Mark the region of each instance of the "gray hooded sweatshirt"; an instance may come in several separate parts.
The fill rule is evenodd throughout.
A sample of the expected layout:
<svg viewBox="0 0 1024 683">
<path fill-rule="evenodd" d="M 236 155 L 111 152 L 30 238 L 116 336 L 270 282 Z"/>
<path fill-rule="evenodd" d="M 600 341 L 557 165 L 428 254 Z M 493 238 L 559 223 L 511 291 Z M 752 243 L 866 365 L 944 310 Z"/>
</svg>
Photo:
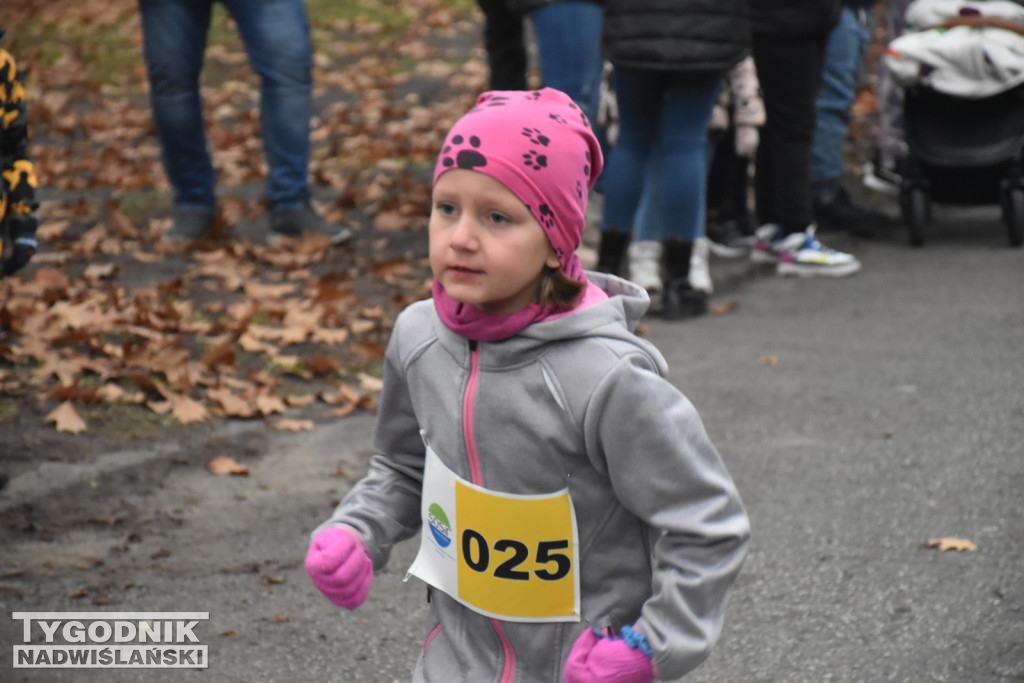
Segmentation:
<svg viewBox="0 0 1024 683">
<path fill-rule="evenodd" d="M 727 593 L 746 556 L 750 524 L 732 480 L 692 404 L 665 377 L 667 366 L 659 351 L 632 333 L 650 302 L 645 291 L 615 276 L 588 275 L 610 298 L 553 320 L 532 324 L 513 337 L 499 342 L 471 342 L 446 328 L 429 300 L 412 304 L 397 319 L 386 354 L 375 444 L 368 474 L 349 491 L 330 518 L 313 533 L 333 524 L 350 525 L 362 537 L 376 570 L 384 567 L 395 544 L 422 531 L 421 503 L 427 445 L 453 474 L 487 490 L 528 497 L 568 489 L 576 524 L 579 620 L 525 623 L 478 613 L 440 590 L 428 588 L 430 622 L 412 680 L 436 683 L 558 683 L 571 646 L 585 628 L 616 629 L 633 624 L 649 641 L 657 674 L 671 680 L 693 670 L 709 653 L 722 629 Z M 473 543 L 462 548 L 478 563 L 485 558 Z M 548 555 L 546 569 L 562 567 Z"/>
</svg>

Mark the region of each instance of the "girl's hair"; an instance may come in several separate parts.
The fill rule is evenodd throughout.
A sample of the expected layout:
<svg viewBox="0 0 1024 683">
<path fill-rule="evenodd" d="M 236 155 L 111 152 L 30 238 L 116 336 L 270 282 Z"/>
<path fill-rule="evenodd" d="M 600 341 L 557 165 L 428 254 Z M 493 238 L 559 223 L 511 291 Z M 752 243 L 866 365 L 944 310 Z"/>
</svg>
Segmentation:
<svg viewBox="0 0 1024 683">
<path fill-rule="evenodd" d="M 562 268 L 552 268 L 545 266 L 541 276 L 539 298 L 539 304 L 544 305 L 552 305 L 561 309 L 568 309 L 575 306 L 585 287 L 585 282 L 574 279 L 567 275 Z"/>
</svg>

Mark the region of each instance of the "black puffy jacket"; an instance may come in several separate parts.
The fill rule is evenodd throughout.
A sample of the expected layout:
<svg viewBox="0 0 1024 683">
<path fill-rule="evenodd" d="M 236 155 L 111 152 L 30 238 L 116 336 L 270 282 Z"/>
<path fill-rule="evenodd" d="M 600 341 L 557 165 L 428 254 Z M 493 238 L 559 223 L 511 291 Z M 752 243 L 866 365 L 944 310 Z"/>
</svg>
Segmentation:
<svg viewBox="0 0 1024 683">
<path fill-rule="evenodd" d="M 532 11 L 544 6 L 561 2 L 566 2 L 571 0 L 508 0 L 507 4 L 510 10 L 516 13 L 527 14 Z M 603 0 L 586 0 L 595 4 L 600 5 L 604 4 Z"/>
<path fill-rule="evenodd" d="M 606 56 L 616 67 L 666 71 L 723 71 L 732 67 L 749 52 L 750 32 L 748 0 L 605 0 L 603 43 Z"/>
<path fill-rule="evenodd" d="M 803 38 L 827 35 L 838 22 L 843 0 L 750 0 L 752 26 L 754 34 L 763 34 L 778 37 Z"/>
</svg>

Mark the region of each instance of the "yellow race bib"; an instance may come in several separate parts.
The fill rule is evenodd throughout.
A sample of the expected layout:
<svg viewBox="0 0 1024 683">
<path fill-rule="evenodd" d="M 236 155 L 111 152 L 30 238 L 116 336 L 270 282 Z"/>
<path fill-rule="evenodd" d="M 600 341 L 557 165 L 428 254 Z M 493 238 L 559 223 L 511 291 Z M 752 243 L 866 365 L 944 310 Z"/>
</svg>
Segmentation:
<svg viewBox="0 0 1024 683">
<path fill-rule="evenodd" d="M 422 508 L 423 526 L 419 553 L 408 571 L 481 614 L 506 620 L 532 622 L 557 621 L 579 621 L 578 539 L 575 515 L 568 489 L 541 495 L 515 495 L 491 491 L 466 481 L 447 468 L 433 450 L 428 447 L 424 474 Z"/>
</svg>

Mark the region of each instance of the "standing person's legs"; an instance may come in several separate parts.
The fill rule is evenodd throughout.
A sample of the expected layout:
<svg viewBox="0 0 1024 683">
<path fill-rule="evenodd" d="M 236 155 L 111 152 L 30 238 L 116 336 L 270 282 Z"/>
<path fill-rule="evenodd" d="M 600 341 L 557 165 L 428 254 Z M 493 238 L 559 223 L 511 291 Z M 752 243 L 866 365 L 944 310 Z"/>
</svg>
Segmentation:
<svg viewBox="0 0 1024 683">
<path fill-rule="evenodd" d="M 899 162 L 906 156 L 906 146 L 903 130 L 903 89 L 894 82 L 884 59 L 879 59 L 878 76 L 879 127 L 878 138 L 878 157 L 874 162 L 873 174 L 868 174 L 868 178 L 874 178 L 876 189 L 891 189 L 895 191 L 899 187 L 892 187 L 893 182 L 898 185 Z M 889 43 L 903 34 L 905 13 L 911 0 L 885 0 L 885 42 Z"/>
<path fill-rule="evenodd" d="M 483 39 L 489 65 L 489 88 L 493 90 L 527 90 L 527 57 L 522 16 L 509 10 L 506 0 L 478 0 L 478 4 L 485 16 Z"/>
<path fill-rule="evenodd" d="M 767 217 L 782 228 L 784 235 L 804 231 L 813 221 L 810 186 L 811 146 L 815 124 L 815 100 L 821 78 L 826 36 L 801 39 L 783 38 L 754 34 L 753 50 L 763 93 L 767 116 L 766 123 L 761 132 L 756 181 L 758 206 L 763 220 Z"/>
<path fill-rule="evenodd" d="M 309 22 L 303 0 L 225 0 L 228 10 L 237 23 L 251 62 L 261 79 L 261 126 L 268 166 L 267 198 L 272 209 L 280 211 L 299 209 L 309 197 L 308 172 L 312 87 L 312 47 Z"/>
<path fill-rule="evenodd" d="M 849 125 L 852 106 L 856 96 L 861 70 L 870 36 L 869 24 L 867 11 L 844 6 L 838 24 L 832 31 L 828 39 L 821 80 L 816 99 L 816 122 L 812 146 L 811 180 L 816 194 L 834 195 L 839 190 L 844 169 L 842 147 Z"/>
<path fill-rule="evenodd" d="M 672 74 L 664 101 L 659 141 L 662 159 L 654 197 L 660 197 L 658 222 L 663 228 L 663 251 L 665 280 L 662 298 L 662 315 L 667 319 L 681 319 L 704 314 L 708 306 L 708 296 L 712 288 L 709 273 L 703 272 L 695 287 L 691 279 L 691 267 L 697 240 L 703 236 L 706 217 L 706 191 L 709 160 L 708 143 L 708 129 L 713 108 L 721 90 L 723 72 L 695 73 L 679 73 Z M 702 251 L 697 265 L 706 270 L 706 251 Z"/>
<path fill-rule="evenodd" d="M 660 147 L 663 157 L 658 192 L 661 196 L 661 223 L 666 235 L 674 235 L 684 242 L 691 242 L 703 234 L 706 212 L 706 196 L 708 161 L 708 128 L 712 110 L 721 88 L 722 73 L 680 73 L 673 74 L 666 94 L 660 131 Z"/>
<path fill-rule="evenodd" d="M 601 37 L 603 18 L 603 9 L 598 3 L 582 1 L 550 3 L 530 13 L 535 29 L 543 82 L 545 86 L 563 91 L 579 105 L 595 126 L 603 63 L 601 49 Z"/>
<path fill-rule="evenodd" d="M 605 202 L 598 265 L 598 271 L 616 273 L 624 252 L 631 239 L 633 222 L 644 186 L 644 176 L 659 124 L 666 75 L 655 72 L 630 69 L 616 70 L 615 88 L 619 111 L 620 130 L 616 145 L 611 151 L 603 174 Z"/>
<path fill-rule="evenodd" d="M 761 133 L 756 173 L 757 199 L 762 219 L 769 218 L 774 224 L 759 228 L 751 257 L 755 262 L 776 263 L 779 275 L 842 277 L 858 272 L 860 262 L 851 255 L 826 248 L 816 238 L 813 230 L 810 185 L 811 143 L 815 119 L 815 99 L 819 85 L 827 35 L 803 40 L 779 39 L 755 34 L 753 42 L 754 54 L 763 93 L 767 119 Z"/>
<path fill-rule="evenodd" d="M 163 167 L 174 192 L 175 208 L 193 213 L 212 213 L 216 204 L 215 192 L 216 178 L 208 146 L 199 85 L 211 14 L 212 0 L 139 0 L 143 34 L 143 50 L 149 83 L 152 114 L 157 135 L 161 146 Z"/>
<path fill-rule="evenodd" d="M 616 145 L 610 153 L 605 172 L 606 178 L 604 228 L 631 231 L 644 186 L 645 174 L 658 131 L 664 95 L 668 74 L 658 72 L 629 69 L 619 69 L 616 73 L 616 92 L 620 116 L 620 131 Z"/>
</svg>

